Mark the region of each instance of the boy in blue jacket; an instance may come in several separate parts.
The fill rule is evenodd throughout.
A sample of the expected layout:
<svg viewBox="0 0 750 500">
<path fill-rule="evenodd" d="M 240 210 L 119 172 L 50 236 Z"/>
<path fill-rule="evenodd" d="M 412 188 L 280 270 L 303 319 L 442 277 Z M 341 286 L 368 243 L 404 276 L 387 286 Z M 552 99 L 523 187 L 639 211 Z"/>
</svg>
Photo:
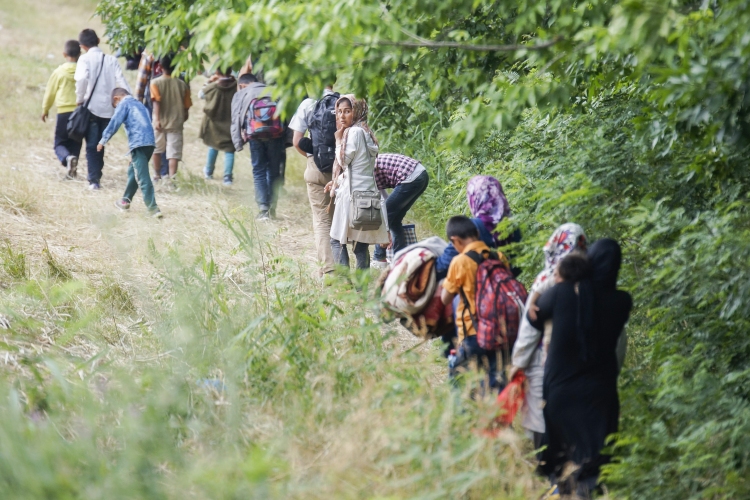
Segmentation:
<svg viewBox="0 0 750 500">
<path fill-rule="evenodd" d="M 112 106 L 116 108 L 114 115 L 103 133 L 102 138 L 97 146 L 97 150 L 101 151 L 110 138 L 119 130 L 120 126 L 124 124 L 127 135 L 132 160 L 128 170 L 128 180 L 123 197 L 115 202 L 116 206 L 122 210 L 130 209 L 132 198 L 140 186 L 145 205 L 154 218 L 161 218 L 162 215 L 155 201 L 154 190 L 149 171 L 148 164 L 155 147 L 155 138 L 149 115 L 145 106 L 133 97 L 124 88 L 115 88 L 112 92 Z"/>
</svg>

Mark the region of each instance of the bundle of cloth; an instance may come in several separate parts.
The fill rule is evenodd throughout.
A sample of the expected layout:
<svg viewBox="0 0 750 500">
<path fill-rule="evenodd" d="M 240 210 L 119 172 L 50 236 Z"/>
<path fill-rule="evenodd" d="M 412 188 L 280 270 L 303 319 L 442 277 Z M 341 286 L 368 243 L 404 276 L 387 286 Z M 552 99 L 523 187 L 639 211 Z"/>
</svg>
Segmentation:
<svg viewBox="0 0 750 500">
<path fill-rule="evenodd" d="M 392 265 L 380 278 L 383 319 L 387 321 L 398 318 L 402 325 L 418 337 L 428 339 L 442 336 L 445 329 L 451 328 L 453 312 L 451 307 L 442 304 L 441 297 L 442 288 L 437 279 L 436 264 L 438 258 L 449 244 L 438 237 L 432 237 L 408 246 L 394 256 Z"/>
</svg>

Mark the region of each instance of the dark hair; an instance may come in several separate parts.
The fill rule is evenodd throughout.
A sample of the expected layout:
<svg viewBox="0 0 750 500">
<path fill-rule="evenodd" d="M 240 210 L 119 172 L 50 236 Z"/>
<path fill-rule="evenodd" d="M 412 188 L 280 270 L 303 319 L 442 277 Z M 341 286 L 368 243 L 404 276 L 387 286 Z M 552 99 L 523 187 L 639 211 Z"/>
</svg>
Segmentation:
<svg viewBox="0 0 750 500">
<path fill-rule="evenodd" d="M 239 77 L 238 84 L 246 84 L 253 83 L 257 82 L 257 79 L 255 75 L 251 73 L 248 73 L 244 74 Z"/>
<path fill-rule="evenodd" d="M 231 65 L 226 65 L 228 66 L 218 66 L 216 71 L 223 76 L 227 77 L 232 75 L 233 69 Z"/>
<path fill-rule="evenodd" d="M 172 60 L 172 56 L 168 54 L 169 55 L 162 56 L 159 61 L 161 66 L 164 73 L 168 75 L 171 75 L 173 68 Z"/>
<path fill-rule="evenodd" d="M 446 232 L 449 240 L 452 237 L 457 237 L 463 239 L 472 238 L 479 239 L 479 235 L 478 230 L 473 221 L 468 217 L 460 215 L 452 217 L 448 220 L 446 227 Z"/>
<path fill-rule="evenodd" d="M 114 108 L 114 98 L 117 97 L 122 97 L 131 95 L 126 89 L 117 87 L 112 90 L 111 95 L 112 105 Z"/>
<path fill-rule="evenodd" d="M 590 275 L 591 271 L 591 266 L 588 258 L 585 253 L 578 251 L 573 251 L 559 262 L 557 269 L 558 275 L 566 282 L 578 282 Z"/>
<path fill-rule="evenodd" d="M 64 46 L 64 54 L 69 57 L 77 59 L 81 54 L 81 50 L 79 42 L 75 40 L 67 40 Z"/>
<path fill-rule="evenodd" d="M 82 46 L 89 47 L 95 47 L 99 45 L 99 39 L 95 31 L 91 29 L 83 29 L 79 34 L 78 40 Z"/>
<path fill-rule="evenodd" d="M 341 98 L 340 102 L 342 103 L 344 102 L 348 103 L 350 108 L 352 107 L 352 104 L 349 98 L 343 97 L 345 98 Z M 337 108 L 338 104 L 338 102 L 336 106 Z"/>
</svg>

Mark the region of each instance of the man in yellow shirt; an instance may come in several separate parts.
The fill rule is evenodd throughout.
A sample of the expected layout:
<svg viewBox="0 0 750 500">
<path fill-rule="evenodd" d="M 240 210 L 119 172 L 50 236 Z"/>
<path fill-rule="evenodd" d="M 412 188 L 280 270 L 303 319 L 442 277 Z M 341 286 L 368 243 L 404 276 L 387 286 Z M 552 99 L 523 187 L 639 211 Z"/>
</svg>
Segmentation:
<svg viewBox="0 0 750 500">
<path fill-rule="evenodd" d="M 81 53 L 79 42 L 75 40 L 70 40 L 65 43 L 63 57 L 67 60 L 53 72 L 48 81 L 43 101 L 43 112 L 41 118 L 44 123 L 52 106 L 56 105 L 57 115 L 54 143 L 54 150 L 63 167 L 67 167 L 67 176 L 71 178 L 76 177 L 78 160 L 82 143 L 69 138 L 67 132 L 67 125 L 69 117 L 76 107 L 76 83 L 74 78 L 77 62 Z"/>
<path fill-rule="evenodd" d="M 497 378 L 497 351 L 483 349 L 478 345 L 474 320 L 476 316 L 476 278 L 478 267 L 477 262 L 466 254 L 472 251 L 487 258 L 490 252 L 489 248 L 479 237 L 478 231 L 472 220 L 464 216 L 455 216 L 448 220 L 446 230 L 448 238 L 459 253 L 451 262 L 443 286 L 441 298 L 443 303 L 447 305 L 458 295 L 459 297 L 456 309 L 456 323 L 458 338 L 457 366 L 475 365 L 488 373 L 489 386 L 494 389 L 499 389 L 502 384 Z"/>
</svg>

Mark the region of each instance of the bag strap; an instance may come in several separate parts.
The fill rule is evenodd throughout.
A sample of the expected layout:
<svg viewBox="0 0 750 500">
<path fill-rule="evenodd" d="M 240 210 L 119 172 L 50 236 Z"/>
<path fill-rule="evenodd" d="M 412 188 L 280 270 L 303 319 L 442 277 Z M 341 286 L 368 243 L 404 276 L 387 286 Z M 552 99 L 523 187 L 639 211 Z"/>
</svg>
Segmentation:
<svg viewBox="0 0 750 500">
<path fill-rule="evenodd" d="M 481 265 L 484 261 L 485 260 L 484 256 L 483 256 L 477 252 L 472 250 L 465 253 L 465 255 L 472 259 L 477 265 Z"/>
<path fill-rule="evenodd" d="M 479 332 L 476 331 L 478 324 L 478 322 L 475 316 L 471 311 L 470 303 L 462 287 L 459 291 L 465 306 L 469 312 L 470 318 L 475 329 L 475 334 Z M 462 324 L 464 328 L 464 336 L 466 337 L 467 332 L 464 317 L 462 313 Z"/>
<path fill-rule="evenodd" d="M 100 66 L 99 71 L 95 80 L 91 93 L 88 98 L 84 105 L 87 109 L 92 98 L 96 88 L 100 76 L 103 69 L 104 59 L 105 59 L 105 55 L 103 52 Z"/>
</svg>

